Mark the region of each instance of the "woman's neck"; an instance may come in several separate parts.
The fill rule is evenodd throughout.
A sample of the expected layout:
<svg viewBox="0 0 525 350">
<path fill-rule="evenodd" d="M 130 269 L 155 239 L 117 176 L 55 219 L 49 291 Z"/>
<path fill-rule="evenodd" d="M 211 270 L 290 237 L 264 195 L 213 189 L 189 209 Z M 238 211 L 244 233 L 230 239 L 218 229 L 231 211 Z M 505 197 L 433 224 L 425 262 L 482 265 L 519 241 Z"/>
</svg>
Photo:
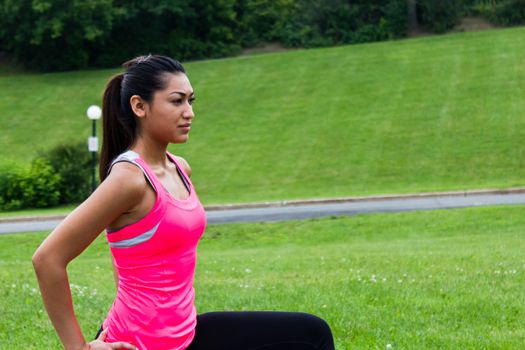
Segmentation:
<svg viewBox="0 0 525 350">
<path fill-rule="evenodd" d="M 164 168 L 166 165 L 167 157 L 166 159 L 167 144 L 159 143 L 155 141 L 142 138 L 138 138 L 134 144 L 130 149 L 134 151 L 140 155 L 142 159 L 148 163 L 152 168 L 160 167 Z"/>
</svg>

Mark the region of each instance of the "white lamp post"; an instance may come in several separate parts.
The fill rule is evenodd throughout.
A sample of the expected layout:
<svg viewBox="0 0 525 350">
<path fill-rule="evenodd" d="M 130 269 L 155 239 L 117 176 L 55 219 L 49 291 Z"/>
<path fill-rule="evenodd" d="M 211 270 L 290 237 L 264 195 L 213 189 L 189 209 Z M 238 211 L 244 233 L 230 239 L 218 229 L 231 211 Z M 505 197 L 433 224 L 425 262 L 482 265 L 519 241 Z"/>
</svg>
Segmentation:
<svg viewBox="0 0 525 350">
<path fill-rule="evenodd" d="M 96 105 L 91 105 L 87 110 L 87 116 L 92 122 L 92 136 L 88 138 L 88 149 L 92 154 L 92 165 L 93 169 L 92 178 L 92 191 L 95 191 L 96 187 L 96 156 L 98 149 L 98 139 L 96 135 L 96 120 L 100 119 L 102 112 L 100 107 Z"/>
</svg>

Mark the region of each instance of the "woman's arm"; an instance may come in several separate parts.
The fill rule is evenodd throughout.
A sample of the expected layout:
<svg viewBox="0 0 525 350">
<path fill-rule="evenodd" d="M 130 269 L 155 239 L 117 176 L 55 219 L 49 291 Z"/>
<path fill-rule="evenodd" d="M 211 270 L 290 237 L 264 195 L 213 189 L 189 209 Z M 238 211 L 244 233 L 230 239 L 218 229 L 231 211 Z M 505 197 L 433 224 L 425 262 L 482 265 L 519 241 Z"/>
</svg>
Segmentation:
<svg viewBox="0 0 525 350">
<path fill-rule="evenodd" d="M 123 163 L 117 163 L 108 177 L 89 198 L 76 209 L 47 237 L 34 254 L 32 260 L 40 287 L 44 305 L 65 349 L 84 349 L 89 347 L 84 338 L 74 314 L 71 295 L 66 268 L 70 261 L 79 255 L 108 225 L 125 212 L 129 211 L 139 203 L 147 188 L 147 184 L 140 169 L 131 164 Z"/>
</svg>

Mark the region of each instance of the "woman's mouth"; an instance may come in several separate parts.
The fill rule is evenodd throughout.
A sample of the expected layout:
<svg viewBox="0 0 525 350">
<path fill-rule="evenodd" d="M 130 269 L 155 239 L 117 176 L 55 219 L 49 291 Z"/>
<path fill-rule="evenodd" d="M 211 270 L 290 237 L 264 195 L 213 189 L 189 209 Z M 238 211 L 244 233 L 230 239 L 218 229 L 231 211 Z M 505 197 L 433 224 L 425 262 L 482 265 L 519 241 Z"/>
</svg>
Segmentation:
<svg viewBox="0 0 525 350">
<path fill-rule="evenodd" d="M 186 131 L 189 131 L 191 128 L 191 123 L 187 123 L 187 124 L 180 125 L 179 128 L 181 128 Z"/>
</svg>

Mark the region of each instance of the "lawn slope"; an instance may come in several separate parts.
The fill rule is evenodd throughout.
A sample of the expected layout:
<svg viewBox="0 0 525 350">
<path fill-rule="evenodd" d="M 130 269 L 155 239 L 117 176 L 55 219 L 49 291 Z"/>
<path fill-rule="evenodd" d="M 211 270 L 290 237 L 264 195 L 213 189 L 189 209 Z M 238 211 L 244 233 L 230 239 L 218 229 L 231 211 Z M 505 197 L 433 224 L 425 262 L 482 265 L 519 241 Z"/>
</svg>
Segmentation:
<svg viewBox="0 0 525 350">
<path fill-rule="evenodd" d="M 193 180 L 204 203 L 234 202 L 389 193 L 521 186 L 525 184 L 525 93 L 525 27 L 369 44 L 186 63 L 197 97 L 194 126 L 188 144 L 171 146 L 171 150 L 187 158 L 193 169 Z M 84 113 L 88 105 L 98 103 L 105 83 L 117 69 L 39 75 L 19 74 L 0 76 L 2 114 L 0 118 L 0 146 L 2 158 L 28 162 L 38 147 L 45 148 L 71 138 L 87 139 L 91 127 Z"/>
</svg>

